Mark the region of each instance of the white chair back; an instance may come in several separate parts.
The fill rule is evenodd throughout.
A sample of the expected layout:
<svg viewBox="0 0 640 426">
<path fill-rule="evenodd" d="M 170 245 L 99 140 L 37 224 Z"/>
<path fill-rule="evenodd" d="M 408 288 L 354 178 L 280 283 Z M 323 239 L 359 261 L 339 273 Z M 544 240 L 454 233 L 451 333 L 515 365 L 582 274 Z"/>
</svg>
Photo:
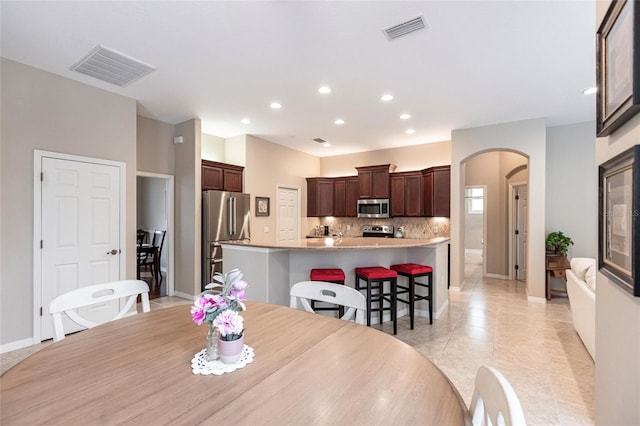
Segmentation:
<svg viewBox="0 0 640 426">
<path fill-rule="evenodd" d="M 50 313 L 53 317 L 54 327 L 54 343 L 65 338 L 62 319 L 63 312 L 72 320 L 83 327 L 90 328 L 100 325 L 79 315 L 75 309 L 126 297 L 128 298 L 125 304 L 115 316 L 106 322 L 119 319 L 126 315 L 137 300 L 137 296 L 141 295 L 143 311 L 150 312 L 149 293 L 149 288 L 146 282 L 139 280 L 126 280 L 81 287 L 58 296 L 50 302 Z"/>
<path fill-rule="evenodd" d="M 515 426 L 526 425 L 524 414 L 519 400 L 513 388 L 504 376 L 497 370 L 491 367 L 485 366 L 481 366 L 478 370 L 475 380 L 475 386 L 470 407 L 470 413 L 473 425 L 497 426 L 498 425 Z"/>
<path fill-rule="evenodd" d="M 308 301 L 311 300 L 330 303 L 343 306 L 347 308 L 341 319 L 346 320 L 350 320 L 354 318 L 356 323 L 365 325 L 366 299 L 361 293 L 354 289 L 344 285 L 320 281 L 302 281 L 293 285 L 290 291 L 291 298 L 290 303 L 291 308 L 297 309 L 299 301 L 304 310 L 308 312 L 315 313 Z"/>
</svg>

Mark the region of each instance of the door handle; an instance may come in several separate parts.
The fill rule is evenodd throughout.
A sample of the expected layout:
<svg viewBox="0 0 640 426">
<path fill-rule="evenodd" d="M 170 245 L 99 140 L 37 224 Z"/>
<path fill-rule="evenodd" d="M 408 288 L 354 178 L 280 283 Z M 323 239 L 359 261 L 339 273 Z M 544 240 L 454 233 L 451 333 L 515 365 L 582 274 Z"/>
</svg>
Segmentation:
<svg viewBox="0 0 640 426">
<path fill-rule="evenodd" d="M 119 253 L 119 250 L 115 249 L 111 250 L 110 252 L 106 252 L 108 253 L 106 254 L 115 255 Z"/>
</svg>

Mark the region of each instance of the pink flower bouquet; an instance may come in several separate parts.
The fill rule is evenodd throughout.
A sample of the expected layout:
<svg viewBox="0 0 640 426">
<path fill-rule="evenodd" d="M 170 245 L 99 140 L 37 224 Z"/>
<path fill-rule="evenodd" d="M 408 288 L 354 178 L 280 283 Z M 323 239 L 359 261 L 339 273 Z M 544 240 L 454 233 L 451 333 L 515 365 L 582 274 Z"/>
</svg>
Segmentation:
<svg viewBox="0 0 640 426">
<path fill-rule="evenodd" d="M 192 319 L 198 326 L 205 322 L 209 323 L 209 336 L 212 336 L 216 328 L 220 333 L 220 339 L 226 341 L 239 340 L 243 334 L 243 318 L 237 313 L 247 309 L 243 302 L 246 301 L 245 294 L 247 283 L 242 280 L 243 275 L 237 268 L 224 274 L 217 273 L 214 277 L 215 283 L 209 283 L 191 308 Z"/>
</svg>

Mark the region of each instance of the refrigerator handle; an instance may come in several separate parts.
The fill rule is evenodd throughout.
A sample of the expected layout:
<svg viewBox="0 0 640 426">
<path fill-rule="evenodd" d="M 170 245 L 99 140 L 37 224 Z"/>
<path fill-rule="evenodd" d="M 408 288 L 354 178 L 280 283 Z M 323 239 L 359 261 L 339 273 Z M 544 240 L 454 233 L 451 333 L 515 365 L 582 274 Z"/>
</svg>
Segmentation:
<svg viewBox="0 0 640 426">
<path fill-rule="evenodd" d="M 229 197 L 228 199 L 227 197 L 227 228 L 227 232 L 229 235 L 233 235 L 233 217 L 234 219 L 233 212 L 233 197 Z"/>
<path fill-rule="evenodd" d="M 237 200 L 235 197 L 231 197 L 231 204 L 232 208 L 231 213 L 232 226 L 230 232 L 231 235 L 236 235 L 237 233 Z"/>
</svg>

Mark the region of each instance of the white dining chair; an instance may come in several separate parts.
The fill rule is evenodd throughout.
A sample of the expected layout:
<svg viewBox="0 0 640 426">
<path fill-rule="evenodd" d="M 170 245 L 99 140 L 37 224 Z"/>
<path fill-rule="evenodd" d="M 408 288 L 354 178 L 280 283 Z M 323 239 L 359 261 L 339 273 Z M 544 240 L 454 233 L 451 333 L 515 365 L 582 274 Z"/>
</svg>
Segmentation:
<svg viewBox="0 0 640 426">
<path fill-rule="evenodd" d="M 127 297 L 125 304 L 115 316 L 103 323 L 119 319 L 125 316 L 136 302 L 137 296 L 141 296 L 143 312 L 150 312 L 149 287 L 146 282 L 139 280 L 124 280 L 81 287 L 58 296 L 50 302 L 50 313 L 53 317 L 54 329 L 54 342 L 65 339 L 62 317 L 62 313 L 79 325 L 87 328 L 91 328 L 101 324 L 89 320 L 76 313 L 76 309 Z M 137 313 L 137 309 L 131 313 Z"/>
<path fill-rule="evenodd" d="M 345 320 L 350 320 L 354 319 L 357 324 L 365 325 L 366 299 L 362 294 L 353 288 L 338 284 L 321 281 L 302 281 L 293 285 L 290 291 L 290 308 L 298 309 L 298 301 L 305 311 L 315 313 L 309 302 L 311 300 L 329 303 L 342 306 L 346 308 L 344 314 L 340 319 Z"/>
<path fill-rule="evenodd" d="M 474 390 L 470 407 L 470 414 L 472 418 L 472 424 L 476 426 L 480 425 L 487 426 L 491 425 L 522 426 L 526 425 L 524 414 L 519 400 L 514 390 L 506 378 L 497 370 L 488 366 L 481 366 L 477 371 Z"/>
</svg>

